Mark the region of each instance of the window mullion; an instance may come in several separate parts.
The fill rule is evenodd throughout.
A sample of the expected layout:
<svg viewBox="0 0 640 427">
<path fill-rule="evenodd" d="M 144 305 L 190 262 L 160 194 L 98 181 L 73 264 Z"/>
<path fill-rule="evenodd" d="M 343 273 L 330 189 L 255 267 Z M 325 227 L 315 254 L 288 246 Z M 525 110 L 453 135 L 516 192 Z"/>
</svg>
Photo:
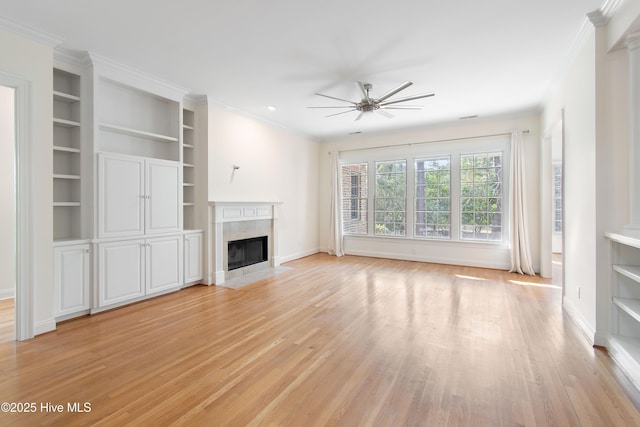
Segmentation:
<svg viewBox="0 0 640 427">
<path fill-rule="evenodd" d="M 460 231 L 461 215 L 460 202 L 461 204 L 460 178 L 461 174 L 460 169 L 460 154 L 452 154 L 450 162 L 450 192 L 451 198 L 450 207 L 451 211 L 450 216 L 451 235 L 451 240 L 460 241 Z"/>
</svg>

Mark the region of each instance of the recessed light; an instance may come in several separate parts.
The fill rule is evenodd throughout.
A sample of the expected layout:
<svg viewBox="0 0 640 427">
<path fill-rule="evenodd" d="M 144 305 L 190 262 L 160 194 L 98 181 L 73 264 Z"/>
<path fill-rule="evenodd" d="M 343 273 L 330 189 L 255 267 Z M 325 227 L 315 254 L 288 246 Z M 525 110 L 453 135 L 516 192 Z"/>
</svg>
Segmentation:
<svg viewBox="0 0 640 427">
<path fill-rule="evenodd" d="M 267 109 L 270 111 L 275 111 L 276 109 L 276 107 L 271 105 L 267 106 Z"/>
</svg>

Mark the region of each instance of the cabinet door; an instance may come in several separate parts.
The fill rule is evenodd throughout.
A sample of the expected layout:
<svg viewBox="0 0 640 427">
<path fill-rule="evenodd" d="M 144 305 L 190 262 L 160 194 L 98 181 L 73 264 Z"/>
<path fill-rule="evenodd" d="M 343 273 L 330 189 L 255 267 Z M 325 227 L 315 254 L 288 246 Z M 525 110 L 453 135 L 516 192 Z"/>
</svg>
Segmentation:
<svg viewBox="0 0 640 427">
<path fill-rule="evenodd" d="M 98 181 L 99 185 L 98 204 L 99 237 L 115 237 L 133 235 L 140 235 L 144 233 L 144 160 L 123 156 L 99 154 Z"/>
<path fill-rule="evenodd" d="M 129 240 L 116 242 L 102 243 L 98 245 L 99 257 L 99 306 L 105 306 L 139 297 L 145 294 L 144 280 L 145 276 L 145 260 L 144 256 L 145 250 L 144 240 Z"/>
<path fill-rule="evenodd" d="M 181 235 L 165 237 L 146 240 L 146 259 L 147 263 L 146 278 L 146 291 L 147 295 L 180 287 L 182 283 L 182 261 L 183 253 L 182 248 L 183 244 Z"/>
<path fill-rule="evenodd" d="M 176 232 L 180 231 L 182 219 L 181 216 L 182 211 L 181 200 L 181 171 L 180 164 L 176 162 L 156 160 L 147 160 L 146 173 L 146 191 L 147 199 L 145 221 L 145 229 L 147 234 L 160 233 Z"/>
<path fill-rule="evenodd" d="M 203 278 L 202 269 L 202 246 L 203 236 L 202 232 L 197 234 L 186 234 L 184 245 L 185 250 L 184 263 L 185 276 L 184 280 L 185 284 L 199 281 Z"/>
<path fill-rule="evenodd" d="M 55 286 L 55 313 L 56 317 L 76 313 L 90 308 L 90 300 L 89 295 L 90 285 L 90 249 L 88 244 L 76 245 L 57 247 L 54 250 Z"/>
</svg>

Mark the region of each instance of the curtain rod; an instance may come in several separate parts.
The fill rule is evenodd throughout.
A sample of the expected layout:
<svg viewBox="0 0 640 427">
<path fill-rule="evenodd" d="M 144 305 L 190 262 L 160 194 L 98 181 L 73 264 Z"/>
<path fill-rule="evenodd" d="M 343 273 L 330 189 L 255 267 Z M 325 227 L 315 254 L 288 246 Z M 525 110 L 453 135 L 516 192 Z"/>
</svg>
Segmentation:
<svg viewBox="0 0 640 427">
<path fill-rule="evenodd" d="M 454 138 L 437 140 L 429 141 L 425 141 L 413 143 L 409 143 L 393 145 L 388 145 L 371 147 L 361 148 L 355 148 L 343 150 L 339 150 L 339 153 L 354 151 L 361 151 L 378 149 L 400 147 L 405 146 L 410 147 L 414 145 L 429 144 L 433 143 L 448 142 L 464 140 L 473 139 L 492 137 L 499 136 L 504 136 L 511 135 L 511 132 L 505 132 L 507 133 L 490 134 L 486 135 L 482 135 L 467 137 Z M 522 133 L 524 134 L 528 134 L 530 130 L 523 130 Z"/>
</svg>

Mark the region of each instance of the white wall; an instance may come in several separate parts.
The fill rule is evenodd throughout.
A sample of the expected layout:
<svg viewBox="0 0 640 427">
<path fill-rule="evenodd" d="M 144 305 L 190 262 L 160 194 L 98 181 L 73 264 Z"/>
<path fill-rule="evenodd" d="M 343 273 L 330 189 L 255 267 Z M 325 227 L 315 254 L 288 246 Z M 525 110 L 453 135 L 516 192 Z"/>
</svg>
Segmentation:
<svg viewBox="0 0 640 427">
<path fill-rule="evenodd" d="M 33 271 L 34 298 L 35 302 L 33 312 L 36 334 L 55 328 L 53 313 L 54 290 L 53 285 L 52 215 L 52 131 L 52 49 L 39 43 L 28 40 L 0 29 L 0 71 L 31 82 L 31 109 L 30 138 L 32 142 L 31 163 L 31 187 L 34 193 L 29 195 L 35 215 L 33 219 L 34 227 L 31 237 L 34 263 L 31 267 Z"/>
<path fill-rule="evenodd" d="M 318 207 L 318 166 L 319 144 L 306 138 L 215 105 L 209 105 L 208 190 L 209 201 L 271 201 L 282 202 L 279 211 L 278 231 L 279 235 L 278 248 L 282 262 L 319 252 L 318 224 L 320 213 Z M 232 181 L 233 164 L 239 166 Z"/>
<path fill-rule="evenodd" d="M 0 299 L 14 296 L 15 274 L 15 197 L 14 193 L 15 153 L 14 122 L 14 89 L 0 86 L 0 218 Z"/>
<path fill-rule="evenodd" d="M 564 111 L 564 214 L 565 221 L 564 228 L 564 303 L 566 308 L 578 322 L 587 328 L 592 338 L 595 330 L 596 227 L 596 167 L 596 131 L 595 34 L 592 33 L 576 57 L 564 78 L 555 90 L 546 105 L 543 116 L 543 128 L 547 129 L 554 125 L 553 121 Z"/>
<path fill-rule="evenodd" d="M 610 244 L 603 236 L 604 232 L 618 230 L 629 221 L 628 185 L 629 167 L 628 67 L 625 52 L 620 50 L 607 51 L 610 44 L 606 36 L 610 31 L 606 26 L 592 30 L 575 56 L 571 66 L 552 91 L 543 113 L 543 128 L 549 127 L 564 110 L 564 204 L 565 208 L 564 271 L 564 292 L 563 305 L 593 343 L 603 344 L 608 330 L 610 297 Z"/>
<path fill-rule="evenodd" d="M 359 135 L 337 139 L 323 144 L 320 157 L 321 190 L 320 225 L 321 247 L 326 251 L 329 236 L 330 176 L 329 152 L 370 147 L 477 137 L 485 135 L 508 133 L 514 130 L 530 130 L 524 138 L 525 144 L 528 199 L 528 216 L 531 224 L 530 231 L 531 252 L 536 270 L 539 266 L 540 240 L 539 218 L 540 214 L 539 186 L 540 129 L 538 116 L 532 115 L 525 117 L 482 119 L 421 129 L 415 129 L 374 136 Z M 369 255 L 433 262 L 470 265 L 493 268 L 508 269 L 510 265 L 508 246 L 484 245 L 470 243 L 433 241 L 417 239 L 397 239 L 347 236 L 344 241 L 347 252 L 364 254 L 364 247 Z"/>
</svg>

